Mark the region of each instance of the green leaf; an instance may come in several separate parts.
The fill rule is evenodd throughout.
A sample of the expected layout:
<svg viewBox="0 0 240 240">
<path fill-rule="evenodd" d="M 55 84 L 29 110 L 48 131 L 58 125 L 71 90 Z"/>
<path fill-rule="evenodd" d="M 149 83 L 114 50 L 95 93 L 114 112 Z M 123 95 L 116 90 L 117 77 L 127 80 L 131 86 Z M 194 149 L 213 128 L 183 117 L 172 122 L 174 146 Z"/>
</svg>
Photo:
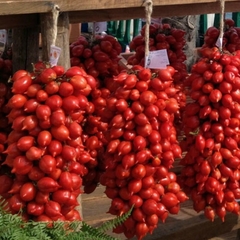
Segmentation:
<svg viewBox="0 0 240 240">
<path fill-rule="evenodd" d="M 32 221 L 24 222 L 21 216 L 21 212 L 19 215 L 13 214 L 8 213 L 5 209 L 7 205 L 6 200 L 2 199 L 0 195 L 0 239 L 3 240 L 94 240 L 119 240 L 105 233 L 109 230 L 123 223 L 131 214 L 133 207 L 126 213 L 121 216 L 115 218 L 104 223 L 100 227 L 96 228 L 89 225 L 83 221 L 74 221 L 69 223 L 67 222 L 59 221 L 53 222 L 53 227 L 48 227 L 48 222 L 36 222 Z"/>
</svg>

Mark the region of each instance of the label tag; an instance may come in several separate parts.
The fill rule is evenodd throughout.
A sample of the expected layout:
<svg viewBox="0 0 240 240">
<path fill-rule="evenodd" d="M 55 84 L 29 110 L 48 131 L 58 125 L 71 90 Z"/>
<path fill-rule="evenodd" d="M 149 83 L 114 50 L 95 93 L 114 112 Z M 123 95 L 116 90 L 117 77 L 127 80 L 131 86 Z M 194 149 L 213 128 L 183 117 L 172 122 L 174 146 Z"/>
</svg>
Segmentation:
<svg viewBox="0 0 240 240">
<path fill-rule="evenodd" d="M 96 34 L 101 33 L 107 31 L 107 22 L 95 22 L 94 25 L 94 30 Z"/>
<path fill-rule="evenodd" d="M 49 60 L 52 67 L 57 65 L 61 52 L 61 48 L 57 47 L 53 45 L 51 45 L 50 50 L 50 58 Z"/>
<path fill-rule="evenodd" d="M 1 29 L 0 32 L 0 54 L 1 56 L 3 52 L 4 52 L 7 40 L 7 30 L 3 29 Z"/>
<path fill-rule="evenodd" d="M 223 44 L 223 38 L 220 38 L 220 36 L 217 40 L 215 45 L 219 48 L 221 48 Z"/>
<path fill-rule="evenodd" d="M 166 49 L 160 49 L 162 50 L 150 51 L 148 56 L 146 56 L 145 61 L 145 68 L 158 69 L 165 69 L 169 64 L 169 60 L 168 55 Z"/>
</svg>

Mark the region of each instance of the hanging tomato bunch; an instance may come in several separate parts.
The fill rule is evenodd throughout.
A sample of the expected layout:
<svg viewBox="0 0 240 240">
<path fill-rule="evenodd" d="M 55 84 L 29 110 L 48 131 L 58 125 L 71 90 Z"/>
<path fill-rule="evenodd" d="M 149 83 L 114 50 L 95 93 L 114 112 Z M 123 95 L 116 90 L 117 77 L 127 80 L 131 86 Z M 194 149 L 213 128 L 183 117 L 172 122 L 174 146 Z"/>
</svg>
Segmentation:
<svg viewBox="0 0 240 240">
<path fill-rule="evenodd" d="M 180 206 L 180 202 L 184 202 L 187 198 L 176 181 L 176 175 L 169 171 L 173 164 L 175 158 L 181 157 L 181 149 L 178 144 L 177 139 L 176 130 L 174 126 L 174 114 L 180 109 L 177 100 L 166 90 L 172 85 L 174 70 L 171 66 L 159 71 L 152 76 L 151 71 L 140 66 L 133 66 L 131 72 L 122 72 L 111 79 L 105 79 L 105 88 L 102 89 L 102 93 L 108 90 L 112 93 L 102 102 L 103 106 L 98 108 L 98 115 L 102 121 L 108 122 L 108 130 L 103 132 L 105 141 L 105 151 L 99 157 L 100 167 L 104 170 L 100 177 L 100 183 L 106 187 L 105 193 L 112 201 L 108 212 L 115 215 L 120 215 L 126 212 L 134 205 L 132 216 L 122 225 L 113 230 L 117 233 L 124 233 L 127 238 L 132 238 L 135 234 L 140 240 L 148 233 L 152 233 L 157 226 L 159 219 L 164 223 L 169 213 L 177 214 Z M 95 102 L 98 97 L 92 101 Z M 107 108 L 107 112 L 103 110 Z"/>
<path fill-rule="evenodd" d="M 15 73 L 12 78 L 12 91 L 13 95 L 9 100 L 7 105 L 11 110 L 8 115 L 8 119 L 11 124 L 12 130 L 7 137 L 7 149 L 3 152 L 7 154 L 5 161 L 1 164 L 9 166 L 11 172 L 10 176 L 1 176 L 2 180 L 8 181 L 9 185 L 1 186 L 0 194 L 6 194 L 9 208 L 12 213 L 18 213 L 20 209 L 24 208 L 25 217 L 39 221 L 66 220 L 71 221 L 81 218 L 76 208 L 78 205 L 77 198 L 81 192 L 82 182 L 82 178 L 88 171 L 84 164 L 93 159 L 88 148 L 84 144 L 88 141 L 83 138 L 84 133 L 83 126 L 83 121 L 86 115 L 93 113 L 89 106 L 88 97 L 92 89 L 96 87 L 97 82 L 93 77 L 88 75 L 84 70 L 78 67 L 72 67 L 65 72 L 61 66 L 56 66 L 51 68 L 40 62 L 36 64 L 34 72 L 30 73 L 24 70 L 20 70 Z"/>
<path fill-rule="evenodd" d="M 240 189 L 239 184 L 240 176 L 239 167 L 240 161 L 239 142 L 240 136 L 239 132 L 240 102 L 239 87 L 240 80 L 239 76 L 240 66 L 240 59 L 239 54 L 234 55 L 223 53 L 222 55 L 216 47 L 205 55 L 193 66 L 191 74 L 187 81 L 190 88 L 190 95 L 193 100 L 192 103 L 187 104 L 184 114 L 183 121 L 185 128 L 186 140 L 182 144 L 183 150 L 188 152 L 181 162 L 184 166 L 182 173 L 182 183 L 186 191 L 189 192 L 193 201 L 193 207 L 197 212 L 204 211 L 206 217 L 213 222 L 215 215 L 219 216 L 223 222 L 226 212 L 232 212 L 239 215 L 239 205 L 237 201 L 240 197 Z"/>
<path fill-rule="evenodd" d="M 240 28 L 235 26 L 235 24 L 234 20 L 230 19 L 225 19 L 225 26 L 223 38 L 223 46 L 224 50 L 226 50 L 232 53 L 238 50 L 240 50 Z M 202 47 L 203 48 L 202 51 L 207 51 L 208 47 L 209 48 L 215 47 L 217 40 L 219 36 L 220 30 L 217 28 L 213 26 L 208 28 L 204 36 L 204 43 Z"/>
<path fill-rule="evenodd" d="M 176 71 L 173 77 L 175 83 L 179 83 L 183 81 L 187 74 L 187 70 L 184 61 L 186 60 L 186 56 L 183 50 L 186 42 L 184 38 L 185 32 L 179 29 L 173 28 L 168 24 L 151 24 L 149 31 L 149 50 L 152 51 L 166 49 L 168 56 L 170 64 Z M 141 30 L 139 35 L 133 38 L 130 44 L 130 49 L 135 51 L 135 54 L 129 57 L 128 62 L 131 65 L 139 64 L 144 67 L 145 45 L 145 32 L 146 24 Z"/>
<path fill-rule="evenodd" d="M 122 51 L 121 44 L 117 40 L 117 39 L 110 35 L 98 35 L 93 39 L 89 40 L 83 36 L 80 36 L 77 41 L 73 42 L 70 46 L 71 66 L 79 66 L 83 68 L 88 74 L 94 77 L 102 77 L 116 75 L 119 73 L 119 67 L 118 63 L 119 59 L 119 55 Z"/>
<path fill-rule="evenodd" d="M 8 123 L 7 115 L 8 115 L 10 110 L 8 106 L 7 107 L 7 103 L 11 96 L 11 84 L 7 82 L 9 78 L 12 73 L 12 63 L 11 59 L 12 57 L 12 53 L 11 48 L 7 49 L 6 49 L 0 59 L 0 166 L 1 164 L 0 170 L 0 185 L 5 187 L 2 187 L 4 188 L 0 190 L 0 195 L 4 197 L 8 197 L 9 195 L 6 191 L 12 183 L 12 179 L 8 176 L 7 177 L 6 173 L 10 173 L 8 167 L 5 165 L 1 165 L 5 161 L 6 157 L 6 155 L 2 153 L 5 151 L 7 146 L 6 141 L 7 141 L 7 137 L 11 130 L 11 124 Z"/>
<path fill-rule="evenodd" d="M 170 64 L 175 70 L 173 75 L 173 79 L 174 87 L 166 90 L 171 92 L 172 96 L 177 99 L 180 107 L 178 111 L 175 116 L 175 125 L 178 129 L 179 133 L 181 129 L 181 113 L 184 109 L 186 101 L 186 96 L 184 87 L 183 83 L 187 75 L 187 68 L 184 62 L 186 60 L 186 56 L 183 50 L 186 42 L 184 38 L 185 32 L 179 29 L 173 28 L 168 24 L 151 24 L 149 31 L 149 50 L 152 51 L 166 49 Z M 134 37 L 130 43 L 130 49 L 136 51 L 133 55 L 128 58 L 128 64 L 132 65 L 139 64 L 144 67 L 145 45 L 145 32 L 146 24 L 141 30 L 140 35 Z"/>
</svg>

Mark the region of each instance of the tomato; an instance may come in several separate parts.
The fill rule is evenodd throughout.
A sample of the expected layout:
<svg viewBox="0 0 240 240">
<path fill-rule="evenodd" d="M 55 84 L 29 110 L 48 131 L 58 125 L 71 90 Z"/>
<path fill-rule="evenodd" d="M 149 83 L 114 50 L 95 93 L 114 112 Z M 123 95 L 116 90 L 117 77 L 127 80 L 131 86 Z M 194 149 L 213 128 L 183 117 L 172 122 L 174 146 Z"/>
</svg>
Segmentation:
<svg viewBox="0 0 240 240">
<path fill-rule="evenodd" d="M 43 155 L 39 161 L 39 165 L 40 171 L 41 169 L 44 173 L 48 174 L 52 172 L 56 169 L 56 162 L 55 158 L 50 155 Z"/>
<path fill-rule="evenodd" d="M 33 167 L 33 163 L 30 161 L 24 156 L 16 156 L 18 157 L 14 158 L 13 163 L 13 167 L 11 171 L 13 173 L 17 174 L 21 174 L 23 175 L 29 173 L 32 167 Z"/>
<path fill-rule="evenodd" d="M 55 201 L 61 204 L 65 204 L 70 198 L 71 194 L 71 192 L 67 190 L 59 190 L 55 191 L 52 195 L 53 202 L 54 201 Z"/>
<path fill-rule="evenodd" d="M 53 71 L 55 70 L 51 68 L 47 68 L 43 70 L 38 77 L 42 83 L 46 84 L 50 82 L 55 80 L 57 77 L 57 75 L 55 71 Z"/>
<path fill-rule="evenodd" d="M 37 143 L 38 143 L 40 147 L 44 147 L 48 146 L 51 142 L 52 138 L 52 136 L 50 132 L 46 130 L 44 130 L 40 132 L 39 133 L 37 137 Z"/>
<path fill-rule="evenodd" d="M 28 89 L 31 86 L 32 82 L 32 77 L 31 79 L 30 75 L 26 75 L 24 76 L 23 76 L 17 79 L 13 82 L 12 91 L 15 94 L 24 94 Z"/>
<path fill-rule="evenodd" d="M 84 48 L 84 46 L 82 45 L 78 45 L 74 46 L 71 50 L 71 55 L 75 57 L 79 57 L 83 54 Z"/>
<path fill-rule="evenodd" d="M 42 192 L 47 193 L 56 191 L 60 186 L 59 185 L 56 181 L 49 177 L 44 177 L 40 179 L 37 182 L 37 188 Z"/>
<path fill-rule="evenodd" d="M 25 207 L 26 203 L 21 199 L 20 194 L 14 194 L 9 200 L 9 206 L 11 210 L 15 213 L 17 213 Z"/>
<path fill-rule="evenodd" d="M 100 50 L 97 50 L 99 51 L 95 51 L 93 54 L 93 57 L 95 61 L 104 62 L 108 60 L 109 58 L 109 56 L 107 54 Z"/>
<path fill-rule="evenodd" d="M 17 146 L 19 150 L 23 152 L 28 151 L 32 146 L 33 148 L 34 141 L 34 137 L 30 136 L 24 136 L 20 138 L 17 142 Z"/>
<path fill-rule="evenodd" d="M 27 201 L 31 201 L 35 198 L 37 190 L 35 186 L 30 182 L 28 182 L 23 184 L 20 190 L 20 198 L 24 201 L 29 202 Z"/>
<path fill-rule="evenodd" d="M 73 189 L 73 184 L 72 177 L 70 172 L 64 171 L 66 172 L 62 172 L 59 178 L 58 182 L 61 187 L 66 190 L 72 191 Z"/>
<path fill-rule="evenodd" d="M 51 200 L 50 200 L 45 204 L 44 209 L 44 213 L 49 217 L 56 220 L 63 215 L 61 213 L 61 208 L 59 203 Z"/>
<path fill-rule="evenodd" d="M 6 175 L 1 175 L 0 178 L 0 195 L 8 192 L 11 188 L 13 183 L 13 179 Z"/>
<path fill-rule="evenodd" d="M 27 213 L 34 216 L 39 216 L 43 214 L 44 212 L 44 205 L 42 204 L 37 203 L 33 201 L 32 201 L 28 203 L 27 206 Z"/>
</svg>

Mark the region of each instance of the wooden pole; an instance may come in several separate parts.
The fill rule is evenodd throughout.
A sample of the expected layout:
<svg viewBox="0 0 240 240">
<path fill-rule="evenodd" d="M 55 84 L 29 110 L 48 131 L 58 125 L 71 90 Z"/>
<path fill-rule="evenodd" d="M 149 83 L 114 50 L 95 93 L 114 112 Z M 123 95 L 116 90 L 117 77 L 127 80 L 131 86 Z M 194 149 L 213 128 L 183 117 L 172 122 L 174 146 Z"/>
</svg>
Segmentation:
<svg viewBox="0 0 240 240">
<path fill-rule="evenodd" d="M 32 63 L 36 63 L 39 59 L 39 30 L 36 26 L 36 28 L 13 29 L 12 44 L 13 42 L 13 54 L 12 58 L 13 64 L 13 72 L 15 72 L 20 69 L 24 69 L 30 71 L 32 71 Z"/>
<path fill-rule="evenodd" d="M 62 49 L 61 54 L 59 59 L 58 64 L 61 65 L 66 69 L 68 69 L 70 66 L 70 62 L 69 43 L 69 20 L 68 13 L 62 13 L 59 15 L 58 26 L 58 31 L 56 43 L 56 46 L 60 47 Z"/>
<path fill-rule="evenodd" d="M 69 44 L 69 21 L 68 14 L 67 12 L 65 13 L 60 13 L 58 18 L 57 31 L 56 46 L 60 48 L 61 48 L 61 54 L 59 59 L 58 64 L 63 66 L 66 70 L 70 67 L 70 63 Z M 53 16 L 51 12 L 47 13 L 41 14 L 41 23 L 42 45 L 42 60 L 48 62 L 49 60 L 50 51 L 50 47 L 52 43 L 52 34 L 54 21 L 53 20 Z"/>
</svg>

